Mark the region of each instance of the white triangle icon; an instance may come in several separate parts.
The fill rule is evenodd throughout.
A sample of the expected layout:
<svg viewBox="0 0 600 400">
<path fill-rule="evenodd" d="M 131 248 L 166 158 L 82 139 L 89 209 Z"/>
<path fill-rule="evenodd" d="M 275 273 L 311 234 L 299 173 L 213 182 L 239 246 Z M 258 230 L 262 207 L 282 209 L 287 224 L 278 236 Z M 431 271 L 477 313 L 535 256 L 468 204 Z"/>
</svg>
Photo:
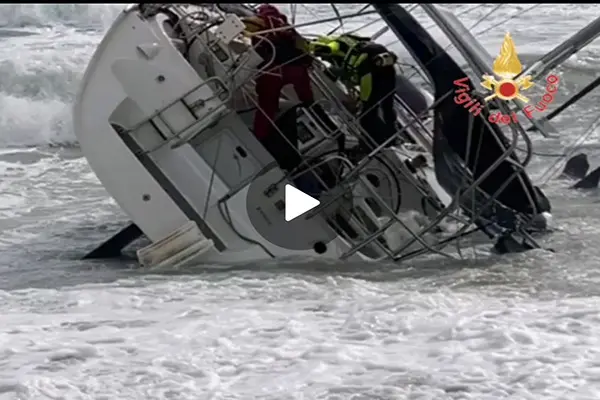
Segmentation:
<svg viewBox="0 0 600 400">
<path fill-rule="evenodd" d="M 296 188 L 288 184 L 285 187 L 284 197 L 285 205 L 285 220 L 288 222 L 302 215 L 316 207 L 320 204 L 320 201 L 310 196 Z"/>
</svg>

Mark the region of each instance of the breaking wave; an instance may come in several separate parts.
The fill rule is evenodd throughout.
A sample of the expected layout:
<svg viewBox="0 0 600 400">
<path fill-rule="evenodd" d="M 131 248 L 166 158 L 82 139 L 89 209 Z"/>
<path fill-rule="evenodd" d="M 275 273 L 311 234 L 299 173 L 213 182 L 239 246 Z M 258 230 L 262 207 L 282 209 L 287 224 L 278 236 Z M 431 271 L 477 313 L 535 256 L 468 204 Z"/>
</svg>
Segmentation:
<svg viewBox="0 0 600 400">
<path fill-rule="evenodd" d="M 114 4 L 7 4 L 0 7 L 0 147 L 11 147 L 58 145 L 76 145 L 71 122 L 71 107 L 81 78 L 88 62 L 103 33 L 124 6 Z"/>
<path fill-rule="evenodd" d="M 0 6 L 0 28 L 52 28 L 58 25 L 81 27 L 88 29 L 91 27 L 96 27 L 100 29 L 107 27 L 112 21 L 123 7 L 123 5 L 115 4 L 5 4 Z"/>
<path fill-rule="evenodd" d="M 0 147 L 21 147 L 54 145 L 65 146 L 77 145 L 72 129 L 71 116 L 71 107 L 85 68 L 103 34 L 122 9 L 124 5 L 110 4 L 0 4 Z M 586 70 L 590 63 L 585 56 L 578 55 L 578 59 L 565 69 L 570 73 L 590 73 Z"/>
</svg>

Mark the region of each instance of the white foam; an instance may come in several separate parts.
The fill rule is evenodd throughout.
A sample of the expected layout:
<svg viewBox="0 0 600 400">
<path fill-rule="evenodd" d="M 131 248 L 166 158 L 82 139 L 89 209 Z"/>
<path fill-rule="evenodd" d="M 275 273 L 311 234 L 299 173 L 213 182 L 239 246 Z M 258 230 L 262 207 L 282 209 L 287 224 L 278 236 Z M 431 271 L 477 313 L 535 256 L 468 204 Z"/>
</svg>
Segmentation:
<svg viewBox="0 0 600 400">
<path fill-rule="evenodd" d="M 0 6 L 0 26 L 7 27 L 49 27 L 59 25 L 100 26 L 105 29 L 114 19 L 119 11 L 123 9 L 124 5 L 114 4 L 4 4 Z"/>
<path fill-rule="evenodd" d="M 411 277 L 378 275 L 375 281 L 341 277 L 337 274 L 240 272 L 232 276 L 141 277 L 111 284 L 0 291 L 0 398 L 34 399 L 194 399 L 334 399 L 365 398 L 442 400 L 569 399 L 593 400 L 600 397 L 598 296 L 583 297 L 587 290 L 597 294 L 598 278 L 595 267 L 598 226 L 596 204 L 569 209 L 573 200 L 558 205 L 553 198 L 558 221 L 571 241 L 562 254 L 530 253 L 519 255 L 525 262 L 502 259 L 485 268 L 466 268 L 454 273 L 438 268 L 428 276 Z M 6 286 L 20 280 L 50 277 L 48 285 L 65 283 L 65 277 L 102 269 L 98 264 L 51 269 L 55 264 L 68 262 L 55 255 L 72 247 L 80 231 L 65 232 L 65 222 L 104 222 L 118 213 L 84 161 L 48 158 L 29 164 L 0 160 L 0 193 L 7 194 L 0 222 L 2 251 L 0 283 Z M 67 11 L 83 10 L 71 5 L 20 5 L 23 14 L 0 13 L 6 20 L 21 22 L 28 16 L 37 24 L 52 24 L 56 17 L 64 26 L 42 30 L 37 39 L 18 37 L 0 42 L 0 60 L 11 60 L 0 71 L 14 71 L 19 84 L 42 77 L 36 84 L 44 89 L 29 97 L 14 84 L 1 90 L 0 139 L 3 144 L 20 143 L 42 144 L 57 137 L 68 139 L 68 113 L 52 119 L 69 105 L 71 90 L 101 34 L 70 32 L 65 26 L 70 21 L 99 21 L 98 16 L 69 16 Z M 494 30 L 499 38 L 509 29 L 518 28 L 515 39 L 540 28 L 528 18 Z M 32 239 L 54 235 L 52 256 L 47 256 L 48 247 L 37 248 Z M 564 20 L 564 6 L 540 6 L 540 13 L 556 8 L 555 20 Z M 551 26 L 547 43 L 564 34 L 563 28 Z M 588 6 L 577 5 L 572 8 L 591 16 Z M 16 259 L 5 258 L 8 251 L 20 254 Z M 573 218 L 563 216 L 578 211 L 584 216 Z M 576 17 L 566 24 L 581 24 Z M 562 287 L 578 284 L 575 290 Z"/>
<path fill-rule="evenodd" d="M 2 133 L 0 137 L 0 145 L 9 146 L 28 146 L 55 143 L 69 143 L 75 140 L 70 124 L 70 106 L 58 100 L 45 100 L 33 101 L 29 99 L 10 96 L 3 96 L 0 92 L 0 107 L 3 111 L 0 115 L 0 129 Z"/>
<path fill-rule="evenodd" d="M 75 143 L 75 139 L 71 125 L 71 107 L 82 74 L 97 44 L 101 40 L 103 33 L 123 6 L 119 5 L 60 5 L 22 4 L 20 5 L 0 5 L 0 26 L 16 27 L 27 26 L 35 35 L 15 37 L 0 42 L 0 124 L 0 146 L 29 146 L 51 144 Z M 96 26 L 97 30 L 81 30 L 72 26 Z"/>
<path fill-rule="evenodd" d="M 267 279 L 232 278 L 213 282 L 188 278 L 148 281 L 134 280 L 113 285 L 89 285 L 76 289 L 0 292 L 0 338 L 3 366 L 0 376 L 5 392 L 26 392 L 31 399 L 54 393 L 71 400 L 83 395 L 98 398 L 162 399 L 170 396 L 194 400 L 211 396 L 276 399 L 293 398 L 313 399 L 326 394 L 343 398 L 361 394 L 369 398 L 473 398 L 494 400 L 507 397 L 558 399 L 568 391 L 570 398 L 589 398 L 600 393 L 594 382 L 599 376 L 597 363 L 600 334 L 598 299 L 574 299 L 524 302 L 516 298 L 482 296 L 481 292 L 450 292 L 445 290 L 423 293 L 402 289 L 402 282 L 368 282 L 345 278 L 307 280 L 281 276 Z"/>
</svg>

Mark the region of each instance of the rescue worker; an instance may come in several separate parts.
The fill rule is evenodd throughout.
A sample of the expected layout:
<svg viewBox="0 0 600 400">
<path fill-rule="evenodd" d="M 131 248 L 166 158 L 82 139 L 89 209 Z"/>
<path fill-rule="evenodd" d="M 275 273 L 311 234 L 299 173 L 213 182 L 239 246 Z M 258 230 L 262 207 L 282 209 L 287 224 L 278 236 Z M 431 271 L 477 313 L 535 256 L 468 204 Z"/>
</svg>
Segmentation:
<svg viewBox="0 0 600 400">
<path fill-rule="evenodd" d="M 279 11 L 275 6 L 268 4 L 261 4 L 256 11 L 256 17 L 244 18 L 246 30 L 257 34 L 252 36 L 253 45 L 258 54 L 265 60 L 258 68 L 265 71 L 257 77 L 256 82 L 257 103 L 260 109 L 256 112 L 254 123 L 254 133 L 257 138 L 262 141 L 268 136 L 273 127 L 272 122 L 279 110 L 279 100 L 283 86 L 291 83 L 301 103 L 311 103 L 314 99 L 308 69 L 313 61 L 307 50 L 307 42 L 296 30 L 289 26 L 286 16 Z M 264 35 L 260 31 L 267 31 Z M 275 32 L 267 32 L 275 29 Z"/>
<path fill-rule="evenodd" d="M 312 91 L 309 70 L 312 63 L 312 57 L 308 51 L 308 43 L 288 22 L 287 17 L 271 4 L 261 4 L 256 11 L 256 16 L 243 19 L 247 32 L 252 32 L 252 43 L 258 54 L 265 60 L 258 68 L 265 70 L 256 78 L 256 88 L 258 108 L 254 118 L 254 133 L 257 138 L 273 156 L 282 168 L 290 170 L 301 162 L 297 147 L 297 138 L 286 137 L 282 138 L 282 132 L 278 132 L 275 118 L 279 110 L 279 103 L 282 90 L 285 85 L 291 84 L 304 107 L 310 107 L 329 130 L 333 132 L 336 128 L 319 104 L 314 104 L 314 96 Z M 297 178 L 296 183 L 299 189 L 317 197 L 323 188 L 316 182 L 316 178 L 312 172 L 308 172 Z M 260 31 L 266 31 L 263 35 Z"/>
<path fill-rule="evenodd" d="M 359 86 L 359 99 L 362 107 L 360 121 L 362 127 L 377 145 L 381 144 L 396 132 L 396 113 L 394 107 L 394 96 L 396 85 L 396 72 L 394 67 L 397 57 L 382 45 L 373 42 L 369 39 L 349 34 L 345 34 L 334 38 L 330 37 L 322 37 L 309 44 L 309 49 L 315 56 L 319 57 L 332 64 L 330 71 L 334 76 L 353 86 Z M 361 140 L 361 147 L 366 145 L 372 149 L 374 144 L 369 140 Z M 378 114 L 381 108 L 383 116 L 383 124 Z"/>
</svg>

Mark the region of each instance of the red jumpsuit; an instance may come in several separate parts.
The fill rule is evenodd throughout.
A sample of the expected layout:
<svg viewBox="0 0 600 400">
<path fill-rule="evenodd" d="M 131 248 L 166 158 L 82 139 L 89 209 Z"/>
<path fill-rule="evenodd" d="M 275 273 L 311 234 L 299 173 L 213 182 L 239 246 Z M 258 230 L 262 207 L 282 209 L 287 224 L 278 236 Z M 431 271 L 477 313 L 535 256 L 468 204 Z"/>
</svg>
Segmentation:
<svg viewBox="0 0 600 400">
<path fill-rule="evenodd" d="M 269 43 L 261 42 L 260 37 L 253 38 L 258 54 L 262 56 L 265 61 L 266 70 L 256 80 L 256 91 L 260 109 L 256 111 L 254 122 L 254 134 L 260 140 L 265 139 L 273 128 L 272 122 L 279 110 L 279 100 L 283 86 L 291 83 L 300 101 L 304 103 L 311 103 L 314 99 L 308 69 L 310 65 L 310 56 L 296 47 L 296 39 L 300 36 L 293 28 L 280 31 L 267 33 L 262 36 L 267 38 L 274 46 L 269 46 Z M 273 5 L 261 5 L 258 10 L 257 15 L 264 23 L 265 28 L 271 29 L 289 26 L 286 16 L 280 13 Z M 273 47 L 275 51 L 273 55 Z"/>
</svg>

